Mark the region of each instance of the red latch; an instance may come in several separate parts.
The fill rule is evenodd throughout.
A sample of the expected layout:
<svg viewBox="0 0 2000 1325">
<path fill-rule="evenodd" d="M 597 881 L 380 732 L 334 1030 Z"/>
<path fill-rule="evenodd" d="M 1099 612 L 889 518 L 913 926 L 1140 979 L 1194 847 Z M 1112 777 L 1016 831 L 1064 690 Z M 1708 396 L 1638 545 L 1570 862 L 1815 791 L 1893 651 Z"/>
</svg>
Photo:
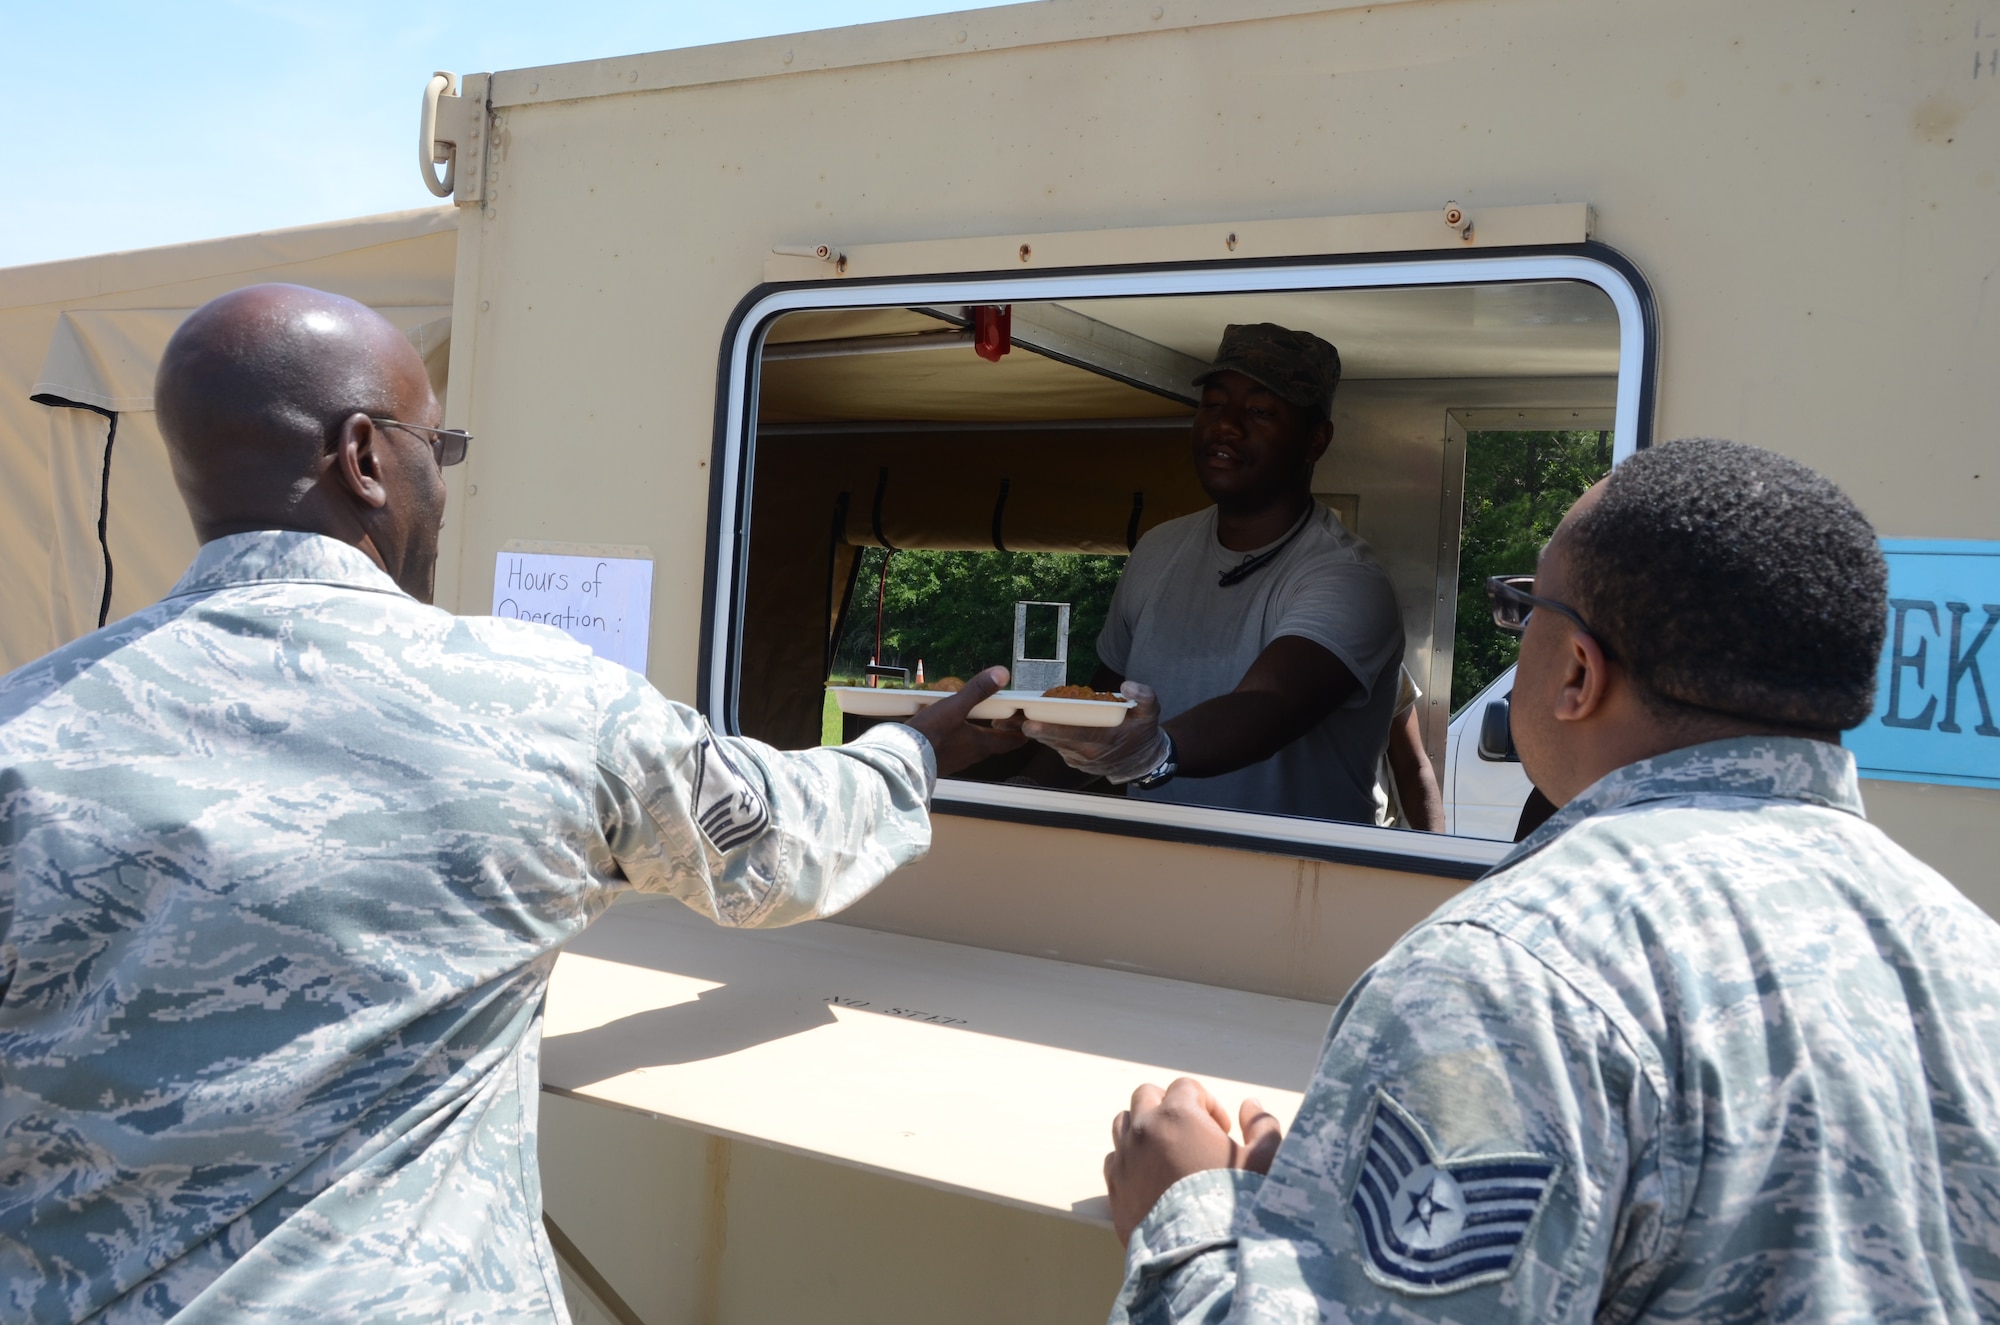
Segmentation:
<svg viewBox="0 0 2000 1325">
<path fill-rule="evenodd" d="M 997 362 L 1011 350 L 1011 305 L 1005 306 L 974 306 L 971 310 L 975 353 L 990 362 Z"/>
</svg>

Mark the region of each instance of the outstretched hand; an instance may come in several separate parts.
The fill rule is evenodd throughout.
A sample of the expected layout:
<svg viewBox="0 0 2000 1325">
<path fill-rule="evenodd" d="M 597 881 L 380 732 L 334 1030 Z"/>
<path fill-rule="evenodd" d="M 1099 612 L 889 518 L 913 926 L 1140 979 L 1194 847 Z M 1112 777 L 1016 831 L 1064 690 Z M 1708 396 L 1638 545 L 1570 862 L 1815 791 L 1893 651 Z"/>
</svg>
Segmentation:
<svg viewBox="0 0 2000 1325">
<path fill-rule="evenodd" d="M 1183 1177 L 1210 1169 L 1237 1168 L 1266 1174 L 1282 1139 L 1282 1126 L 1253 1098 L 1246 1098 L 1239 1108 L 1240 1143 L 1230 1135 L 1231 1120 L 1221 1104 L 1198 1081 L 1183 1076 L 1164 1090 L 1148 1083 L 1134 1091 L 1131 1108 L 1117 1115 L 1112 1124 L 1114 1148 L 1105 1159 L 1104 1170 L 1115 1233 L 1124 1244 L 1164 1193 Z"/>
<path fill-rule="evenodd" d="M 994 666 L 970 678 L 958 693 L 928 706 L 904 722 L 931 742 L 939 776 L 948 776 L 989 757 L 1021 747 L 1025 740 L 1018 729 L 968 721 L 969 710 L 1005 686 L 1009 675 L 1006 668 Z"/>
<path fill-rule="evenodd" d="M 1160 708 L 1156 692 L 1145 684 L 1128 680 L 1121 685 L 1121 694 L 1135 703 L 1120 725 L 1109 728 L 1092 728 L 1037 721 L 1023 723 L 1023 734 L 1055 750 L 1072 769 L 1121 784 L 1146 776 L 1164 760 L 1169 746 L 1159 727 Z"/>
</svg>

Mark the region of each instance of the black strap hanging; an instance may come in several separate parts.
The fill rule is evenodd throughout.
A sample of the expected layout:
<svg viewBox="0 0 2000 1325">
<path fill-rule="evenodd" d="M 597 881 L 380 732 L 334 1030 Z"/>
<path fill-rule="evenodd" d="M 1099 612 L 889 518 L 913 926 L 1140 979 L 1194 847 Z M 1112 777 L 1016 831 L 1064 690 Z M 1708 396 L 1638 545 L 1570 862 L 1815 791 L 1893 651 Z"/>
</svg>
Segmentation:
<svg viewBox="0 0 2000 1325">
<path fill-rule="evenodd" d="M 1011 487 L 1011 480 L 1003 478 L 1000 482 L 998 493 L 993 510 L 991 529 L 991 540 L 996 551 L 1003 552 L 1009 551 L 1004 542 L 1004 515 Z"/>
<path fill-rule="evenodd" d="M 872 508 L 871 521 L 873 534 L 877 542 L 883 547 L 892 551 L 897 549 L 886 538 L 883 525 L 883 507 L 889 480 L 889 469 L 885 466 L 880 469 Z"/>
</svg>

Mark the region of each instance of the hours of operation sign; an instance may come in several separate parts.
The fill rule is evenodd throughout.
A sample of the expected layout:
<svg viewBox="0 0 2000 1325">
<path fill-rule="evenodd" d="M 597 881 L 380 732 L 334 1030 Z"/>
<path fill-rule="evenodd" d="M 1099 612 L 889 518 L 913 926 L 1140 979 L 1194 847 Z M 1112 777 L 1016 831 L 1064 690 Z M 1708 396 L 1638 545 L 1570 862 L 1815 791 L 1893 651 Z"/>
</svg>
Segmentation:
<svg viewBox="0 0 2000 1325">
<path fill-rule="evenodd" d="M 599 656 L 644 674 L 647 659 L 653 562 L 644 549 L 629 548 L 571 551 L 577 545 L 559 545 L 563 551 L 551 551 L 548 544 L 511 545 L 497 554 L 491 614 L 501 617 L 539 622 L 557 628 L 592 649 Z"/>
</svg>

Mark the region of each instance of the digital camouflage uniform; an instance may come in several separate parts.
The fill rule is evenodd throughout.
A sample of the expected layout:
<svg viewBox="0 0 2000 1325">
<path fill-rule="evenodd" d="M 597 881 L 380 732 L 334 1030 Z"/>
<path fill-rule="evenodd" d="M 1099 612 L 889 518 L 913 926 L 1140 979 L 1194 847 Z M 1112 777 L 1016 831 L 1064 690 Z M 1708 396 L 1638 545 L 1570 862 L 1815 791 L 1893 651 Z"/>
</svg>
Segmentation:
<svg viewBox="0 0 2000 1325">
<path fill-rule="evenodd" d="M 541 1229 L 535 1141 L 541 1006 L 558 948 L 629 888 L 670 895 L 727 925 L 779 925 L 837 911 L 928 845 L 929 746 L 905 726 L 880 726 L 849 747 L 792 754 L 713 734 L 697 714 L 546 626 L 452 615 L 410 599 L 359 550 L 316 535 L 271 532 L 211 541 L 166 600 L 0 680 L 0 1320 L 364 1321 L 564 1320 L 554 1259 Z"/>
<path fill-rule="evenodd" d="M 1801 740 L 1747 738 L 1699 745 L 1616 770 L 1563 809 L 1485 879 L 1406 936 L 1338 1007 L 1318 1071 L 1268 1176 L 1211 1170 L 1169 1189 L 1133 1237 L 1116 1321 L 1968 1321 L 2000 1317 L 2000 926 L 1862 819 L 1852 757 L 1836 746 Z"/>
</svg>

